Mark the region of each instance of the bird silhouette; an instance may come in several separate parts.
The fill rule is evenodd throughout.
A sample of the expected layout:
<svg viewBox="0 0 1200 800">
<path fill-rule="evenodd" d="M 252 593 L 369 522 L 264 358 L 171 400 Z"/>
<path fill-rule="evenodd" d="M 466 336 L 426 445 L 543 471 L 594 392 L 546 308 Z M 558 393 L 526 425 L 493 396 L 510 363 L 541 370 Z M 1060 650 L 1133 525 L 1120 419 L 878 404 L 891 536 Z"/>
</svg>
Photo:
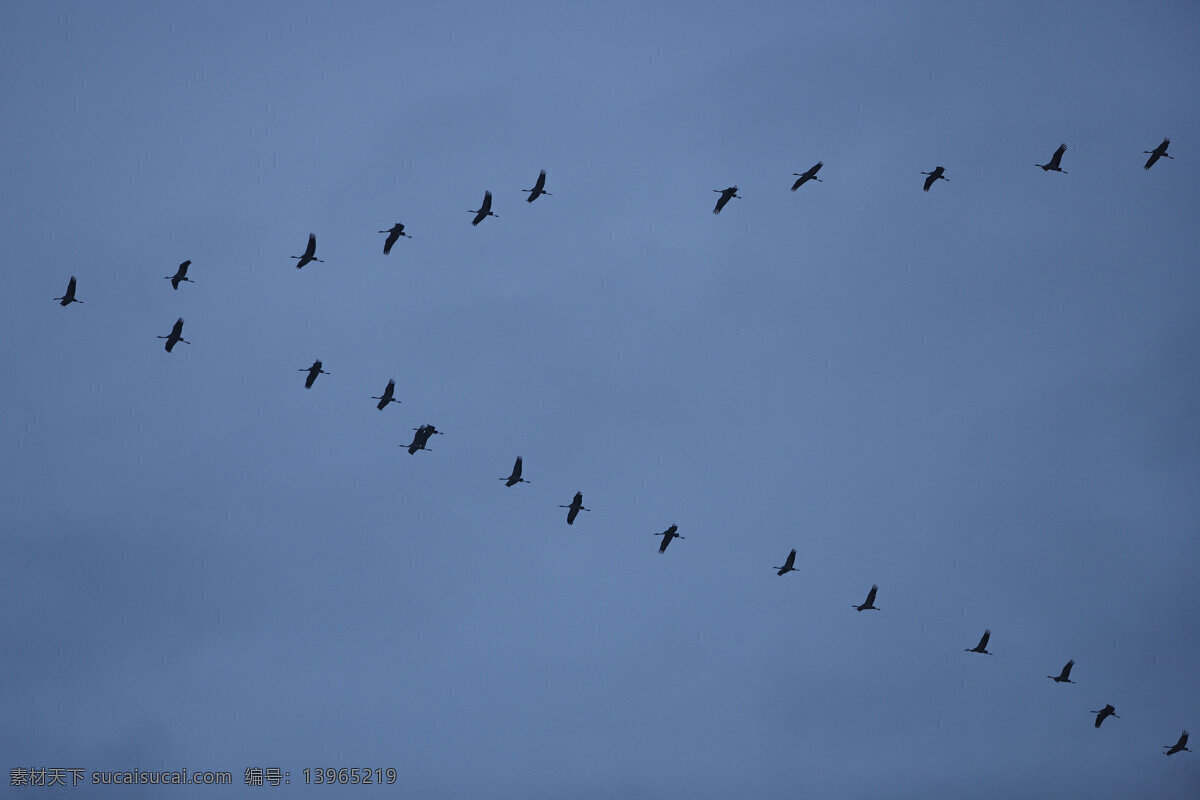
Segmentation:
<svg viewBox="0 0 1200 800">
<path fill-rule="evenodd" d="M 665 552 L 672 539 L 677 538 L 682 539 L 687 538 L 677 533 L 678 525 L 672 524 L 669 528 L 662 532 L 653 534 L 654 535 L 663 537 L 658 550 L 660 554 Z"/>
<path fill-rule="evenodd" d="M 532 189 L 523 189 L 522 191 L 531 192 L 527 198 L 527 202 L 531 203 L 541 195 L 553 196 L 552 194 L 544 190 L 546 179 L 546 171 L 542 169 Z"/>
<path fill-rule="evenodd" d="M 1121 718 L 1115 714 L 1115 707 L 1110 704 L 1106 704 L 1104 708 L 1098 711 L 1092 711 L 1088 713 L 1096 713 L 1097 717 L 1094 724 L 1095 728 L 1099 729 L 1104 720 L 1108 717 Z"/>
<path fill-rule="evenodd" d="M 323 263 L 323 260 L 315 257 L 316 241 L 315 234 L 310 233 L 306 250 L 302 256 L 292 256 L 293 259 L 298 259 L 297 269 L 300 269 L 307 264 L 314 261 Z"/>
<path fill-rule="evenodd" d="M 1064 666 L 1058 676 L 1046 676 L 1056 682 L 1063 683 L 1076 683 L 1068 678 L 1075 663 L 1073 660 L 1069 660 Z"/>
<path fill-rule="evenodd" d="M 821 179 L 816 177 L 816 173 L 822 168 L 824 162 L 819 162 L 803 173 L 793 173 L 794 176 L 799 176 L 799 179 L 791 186 L 791 191 L 795 191 L 802 185 L 810 180 L 815 180 L 819 182 L 823 182 Z"/>
<path fill-rule="evenodd" d="M 305 389 L 311 389 L 319 374 L 331 374 L 323 370 L 322 366 L 322 361 L 316 359 L 309 368 L 304 368 L 297 370 L 308 373 L 305 383 Z"/>
<path fill-rule="evenodd" d="M 791 571 L 796 571 L 794 565 L 797 552 L 796 549 L 792 549 L 786 559 L 784 565 L 771 567 L 778 570 L 777 575 L 782 576 Z"/>
<path fill-rule="evenodd" d="M 1068 146 L 1064 143 L 1059 146 L 1053 155 L 1050 161 L 1046 164 L 1035 164 L 1043 169 L 1043 171 L 1055 171 L 1065 174 L 1069 174 L 1060 168 L 1061 159 Z"/>
<path fill-rule="evenodd" d="M 169 354 L 178 342 L 182 341 L 184 343 L 189 344 L 191 343 L 181 337 L 184 322 L 183 318 L 178 318 L 171 331 L 167 336 L 157 336 L 156 338 L 166 339 L 165 349 Z"/>
<path fill-rule="evenodd" d="M 429 450 L 426 445 L 431 436 L 443 433 L 437 430 L 433 425 L 426 424 L 418 428 L 414 429 L 415 433 L 411 444 L 407 445 L 409 455 L 413 455 L 420 450 Z M 406 445 L 399 445 L 403 447 Z"/>
<path fill-rule="evenodd" d="M 54 300 L 59 301 L 61 306 L 66 307 L 71 303 L 82 303 L 83 301 L 76 299 L 76 293 L 77 281 L 75 276 L 71 276 L 68 285 L 67 289 L 64 295 L 60 297 L 53 298 Z"/>
<path fill-rule="evenodd" d="M 395 386 L 395 381 L 390 379 L 386 387 L 382 396 L 374 396 L 370 399 L 376 399 L 380 400 L 377 406 L 378 410 L 382 410 L 391 402 L 399 403 L 402 402 L 397 400 L 393 397 Z"/>
<path fill-rule="evenodd" d="M 570 526 L 574 521 L 579 511 L 591 511 L 582 505 L 583 496 L 581 490 L 575 494 L 570 505 L 559 505 L 560 508 L 568 508 L 567 522 Z"/>
<path fill-rule="evenodd" d="M 990 629 L 985 629 L 985 631 L 977 645 L 973 648 L 968 648 L 964 651 L 991 655 L 986 648 L 990 638 Z"/>
<path fill-rule="evenodd" d="M 945 167 L 940 166 L 936 166 L 932 172 L 924 172 L 920 173 L 928 176 L 924 182 L 924 191 L 928 192 L 933 184 L 939 179 L 948 181 L 949 179 L 944 176 Z"/>
<path fill-rule="evenodd" d="M 498 478 L 506 481 L 506 487 L 510 487 L 518 483 L 530 483 L 522 477 L 523 461 L 521 456 L 517 456 L 511 474 L 506 478 Z"/>
<path fill-rule="evenodd" d="M 860 605 L 851 604 L 859 611 L 868 610 L 879 610 L 874 604 L 878 588 L 877 585 L 873 584 L 864 603 Z"/>
<path fill-rule="evenodd" d="M 1162 747 L 1166 748 L 1164 755 L 1169 756 L 1182 751 L 1193 752 L 1186 746 L 1189 735 L 1185 729 L 1176 744 Z"/>
<path fill-rule="evenodd" d="M 484 199 L 480 208 L 476 210 L 470 210 L 470 213 L 475 213 L 476 215 L 472 222 L 472 226 L 476 226 L 488 216 L 499 217 L 491 211 L 492 201 L 492 193 L 489 191 L 485 191 Z"/>
<path fill-rule="evenodd" d="M 1149 159 L 1145 162 L 1144 169 L 1148 170 L 1158 161 L 1160 157 L 1165 157 L 1173 160 L 1173 157 L 1166 152 L 1170 142 L 1169 138 L 1165 138 L 1153 151 L 1144 151 L 1142 152 L 1151 154 Z"/>
<path fill-rule="evenodd" d="M 378 231 L 380 233 L 385 233 L 389 234 L 384 245 L 383 252 L 385 255 L 390 254 L 392 247 L 400 237 L 409 238 L 413 238 L 404 232 L 405 227 L 404 224 L 398 222 L 389 229 Z"/>
<path fill-rule="evenodd" d="M 180 263 L 176 272 L 173 276 L 164 276 L 164 279 L 170 280 L 173 290 L 178 290 L 178 285 L 182 282 L 195 282 L 187 277 L 187 271 L 192 261 L 186 260 Z"/>
<path fill-rule="evenodd" d="M 737 194 L 738 186 L 732 186 L 722 190 L 718 189 L 712 190 L 720 195 L 713 210 L 713 214 L 719 214 L 731 198 L 743 199 Z"/>
</svg>

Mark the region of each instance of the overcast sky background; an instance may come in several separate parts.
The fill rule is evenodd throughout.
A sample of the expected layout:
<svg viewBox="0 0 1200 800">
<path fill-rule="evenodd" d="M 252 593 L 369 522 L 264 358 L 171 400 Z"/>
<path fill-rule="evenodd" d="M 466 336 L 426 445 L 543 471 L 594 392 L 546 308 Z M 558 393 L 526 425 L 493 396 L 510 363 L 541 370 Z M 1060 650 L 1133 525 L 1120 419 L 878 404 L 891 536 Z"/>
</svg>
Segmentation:
<svg viewBox="0 0 1200 800">
<path fill-rule="evenodd" d="M 1196 255 L 1200 217 L 1200 8 L 1193 3 L 805 3 L 403 4 L 27 3 L 0 6 L 5 291 L 0 294 L 0 434 L 5 452 L 0 678 L 2 766 L 217 770 L 278 766 L 291 772 L 292 794 L 330 795 L 296 786 L 305 767 L 395 767 L 402 796 L 427 798 L 1196 797 L 1200 756 L 1160 754 L 1187 727 L 1200 736 L 1200 610 L 1195 601 L 1200 556 L 1200 287 Z M 146 787 L 85 793 L 97 797 L 230 796 L 232 789 Z M 414 457 L 399 448 L 425 422 L 446 432 Z M 399 220 L 412 236 L 383 256 L 381 230 Z M 165 354 L 161 339 L 181 315 L 189 344 Z M 823 180 L 790 193 L 792 177 L 820 160 Z M 325 262 L 294 269 L 310 230 Z M 714 217 L 715 189 L 736 184 L 743 195 Z M 588 508 L 570 528 L 561 508 L 580 489 Z M 684 537 L 659 556 L 655 534 L 675 522 Z M 523 455 L 529 485 L 503 486 L 516 455 Z M 328 372 L 307 392 L 300 369 L 319 358 Z M 487 188 L 499 218 L 469 225 Z M 1164 135 L 1177 159 L 1141 166 Z M 1121 717 L 1095 731 L 1091 711 L 1109 702 Z M 553 197 L 523 201 L 541 168 Z M 1065 175 L 1038 170 L 1063 141 Z M 55 305 L 73 273 L 83 305 Z M 922 174 L 938 164 L 950 179 L 922 193 Z M 854 612 L 874 582 L 882 612 Z M 964 654 L 989 627 L 993 656 Z M 194 285 L 163 281 L 186 258 Z M 402 405 L 374 406 L 390 377 Z M 1071 658 L 1076 686 L 1048 681 Z M 794 547 L 798 572 L 773 574 Z"/>
</svg>

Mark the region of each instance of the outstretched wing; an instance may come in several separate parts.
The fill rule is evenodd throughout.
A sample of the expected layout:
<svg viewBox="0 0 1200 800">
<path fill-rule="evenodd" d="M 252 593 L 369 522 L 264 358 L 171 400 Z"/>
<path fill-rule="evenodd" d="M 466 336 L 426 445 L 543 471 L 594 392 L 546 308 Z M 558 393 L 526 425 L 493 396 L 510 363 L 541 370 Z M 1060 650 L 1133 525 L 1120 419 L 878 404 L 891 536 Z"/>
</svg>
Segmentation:
<svg viewBox="0 0 1200 800">
<path fill-rule="evenodd" d="M 62 297 L 56 299 L 61 301 L 61 305 L 65 307 L 69 305 L 72 302 L 77 302 L 75 295 L 77 283 L 75 276 L 71 276 L 68 285 L 66 292 Z"/>
<path fill-rule="evenodd" d="M 1049 164 L 1052 170 L 1059 168 L 1062 157 L 1068 146 L 1063 142 L 1055 152 Z"/>
</svg>

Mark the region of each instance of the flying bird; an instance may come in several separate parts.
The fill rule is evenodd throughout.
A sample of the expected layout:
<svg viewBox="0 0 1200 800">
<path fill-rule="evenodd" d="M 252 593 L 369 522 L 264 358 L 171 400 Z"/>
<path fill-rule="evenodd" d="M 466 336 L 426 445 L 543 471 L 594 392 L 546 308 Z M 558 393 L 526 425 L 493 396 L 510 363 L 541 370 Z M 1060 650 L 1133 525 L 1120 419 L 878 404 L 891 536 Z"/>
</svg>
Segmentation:
<svg viewBox="0 0 1200 800">
<path fill-rule="evenodd" d="M 1045 171 L 1056 171 L 1065 174 L 1069 174 L 1060 168 L 1060 163 L 1063 155 L 1068 146 L 1064 143 L 1059 146 L 1053 155 L 1050 161 L 1046 164 L 1034 164 L 1040 167 Z"/>
<path fill-rule="evenodd" d="M 591 511 L 582 505 L 583 492 L 577 491 L 570 505 L 559 505 L 560 508 L 568 508 L 567 522 L 570 526 L 574 521 L 577 515 L 580 510 Z"/>
<path fill-rule="evenodd" d="M 191 343 L 181 337 L 184 322 L 183 318 L 178 318 L 169 335 L 163 336 L 157 336 L 156 338 L 166 339 L 165 348 L 168 353 L 172 351 L 175 344 L 181 341 L 188 344 Z"/>
<path fill-rule="evenodd" d="M 992 655 L 986 648 L 990 638 L 990 629 L 985 629 L 985 631 L 976 647 L 964 649 L 967 652 L 972 652 Z"/>
<path fill-rule="evenodd" d="M 542 169 L 532 189 L 523 189 L 522 191 L 531 192 L 526 201 L 531 203 L 543 194 L 548 196 L 552 196 L 552 194 L 544 190 L 546 178 L 546 171 Z"/>
<path fill-rule="evenodd" d="M 518 483 L 524 482 L 528 484 L 528 481 L 522 478 L 523 461 L 521 456 L 517 456 L 513 467 L 511 475 L 506 478 L 498 478 L 506 481 L 506 487 L 510 487 Z"/>
<path fill-rule="evenodd" d="M 1151 154 L 1150 158 L 1145 162 L 1144 169 L 1148 170 L 1157 162 L 1160 157 L 1165 157 L 1173 160 L 1173 156 L 1169 155 L 1166 151 L 1170 143 L 1169 138 L 1165 138 L 1153 151 L 1144 151 L 1142 152 Z M 1186 733 L 1184 739 L 1186 741 Z"/>
<path fill-rule="evenodd" d="M 1097 717 L 1095 721 L 1095 727 L 1099 729 L 1104 720 L 1109 716 L 1116 718 L 1121 718 L 1115 714 L 1115 707 L 1110 704 L 1106 704 L 1104 708 L 1098 711 L 1092 711 L 1088 713 L 1096 713 Z"/>
<path fill-rule="evenodd" d="M 1046 676 L 1056 682 L 1076 683 L 1068 678 L 1075 662 L 1073 660 L 1069 660 L 1064 666 L 1058 676 Z"/>
<path fill-rule="evenodd" d="M 293 259 L 298 259 L 297 269 L 301 269 L 305 265 L 314 261 L 324 263 L 323 260 L 315 257 L 316 241 L 315 234 L 310 233 L 306 250 L 302 256 L 292 256 Z"/>
<path fill-rule="evenodd" d="M 377 406 L 378 410 L 383 410 L 388 404 L 394 402 L 398 403 L 402 402 L 397 400 L 393 397 L 395 386 L 395 380 L 389 380 L 386 388 L 381 396 L 374 396 L 370 399 L 376 399 L 380 400 Z"/>
<path fill-rule="evenodd" d="M 687 538 L 677 533 L 678 525 L 672 524 L 668 529 L 660 533 L 656 533 L 652 535 L 663 536 L 658 552 L 664 554 L 670 542 L 674 538 L 682 539 Z"/>
<path fill-rule="evenodd" d="M 778 570 L 777 575 L 781 576 L 790 571 L 795 571 L 794 565 L 797 551 L 792 549 L 786 559 L 784 565 L 771 568 Z"/>
<path fill-rule="evenodd" d="M 420 450 L 428 450 L 426 444 L 431 436 L 435 434 L 441 434 L 442 432 L 437 430 L 435 426 L 427 424 L 415 429 L 413 440 L 407 447 L 409 455 L 414 454 Z M 406 445 L 399 445 L 403 447 Z"/>
<path fill-rule="evenodd" d="M 732 186 L 722 190 L 713 190 L 721 195 L 718 200 L 713 210 L 713 214 L 719 214 L 731 198 L 743 199 L 737 194 L 738 186 Z"/>
<path fill-rule="evenodd" d="M 1193 752 L 1186 746 L 1188 739 L 1189 733 L 1185 729 L 1176 744 L 1169 746 L 1162 746 L 1168 750 L 1163 754 L 1169 756 L 1181 751 Z"/>
<path fill-rule="evenodd" d="M 164 279 L 170 280 L 173 290 L 178 290 L 178 285 L 182 282 L 195 282 L 187 277 L 188 268 L 191 263 L 191 260 L 186 260 L 179 265 L 176 273 L 172 276 L 164 276 Z"/>
<path fill-rule="evenodd" d="M 492 201 L 492 193 L 489 191 L 485 191 L 484 199 L 480 208 L 476 210 L 470 210 L 470 213 L 475 213 L 476 215 L 472 222 L 472 226 L 476 226 L 488 216 L 499 217 L 491 211 Z"/>
<path fill-rule="evenodd" d="M 791 186 L 791 191 L 795 191 L 806 182 L 810 180 L 815 180 L 819 182 L 823 182 L 821 179 L 816 177 L 816 173 L 822 168 L 824 162 L 819 162 L 803 173 L 793 173 L 794 176 L 799 176 L 799 179 Z"/>
<path fill-rule="evenodd" d="M 928 176 L 924 183 L 924 191 L 929 191 L 932 185 L 939 179 L 948 181 L 949 179 L 944 176 L 945 167 L 940 166 L 936 166 L 932 172 L 924 172 L 920 173 Z"/>
<path fill-rule="evenodd" d="M 76 290 L 77 282 L 75 276 L 71 276 L 68 285 L 66 292 L 63 296 L 54 298 L 53 299 L 60 302 L 60 306 L 67 307 L 71 302 L 80 303 L 84 302 L 76 299 Z"/>
<path fill-rule="evenodd" d="M 389 229 L 378 231 L 380 233 L 385 233 L 389 234 L 384 244 L 383 253 L 386 255 L 390 253 L 392 247 L 401 237 L 408 238 L 413 238 L 404 232 L 405 225 L 398 222 Z"/>
<path fill-rule="evenodd" d="M 879 610 L 874 604 L 878 587 L 873 584 L 867 596 L 866 601 L 860 605 L 851 604 L 859 611 L 868 610 Z"/>
<path fill-rule="evenodd" d="M 297 370 L 308 373 L 305 383 L 305 389 L 311 389 L 319 374 L 332 374 L 322 370 L 322 361 L 316 359 L 309 368 L 304 368 Z"/>
</svg>

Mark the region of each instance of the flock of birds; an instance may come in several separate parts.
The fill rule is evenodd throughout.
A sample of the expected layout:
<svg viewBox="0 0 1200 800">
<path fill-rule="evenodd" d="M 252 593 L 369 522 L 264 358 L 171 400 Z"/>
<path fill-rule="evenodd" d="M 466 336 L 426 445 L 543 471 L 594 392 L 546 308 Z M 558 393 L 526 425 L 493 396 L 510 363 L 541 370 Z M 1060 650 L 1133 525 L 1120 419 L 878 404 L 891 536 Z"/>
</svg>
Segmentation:
<svg viewBox="0 0 1200 800">
<path fill-rule="evenodd" d="M 410 455 L 422 450 L 430 451 L 427 445 L 430 437 L 444 433 L 429 423 L 414 429 L 413 441 L 406 446 Z M 400 238 L 412 238 L 405 230 L 405 224 L 397 222 L 391 228 L 377 232 L 387 234 L 382 253 L 388 255 Z M 492 210 L 492 192 L 486 191 L 479 209 L 468 210 L 474 215 L 471 225 L 476 226 L 490 216 L 499 218 Z M 316 255 L 316 235 L 310 233 L 304 254 L 290 257 L 297 260 L 297 270 L 312 262 L 323 263 Z M 184 320 L 179 317 L 168 335 L 156 337 L 166 340 L 165 349 L 169 354 L 178 342 L 190 344 L 182 335 Z M 590 511 L 583 504 L 583 493 L 577 490 L 570 504 L 558 506 L 567 509 L 566 522 L 572 526 L 580 511 Z M 741 199 L 736 186 L 712 190 L 720 195 L 713 209 L 713 214 L 720 214 L 731 199 Z M 803 173 L 792 173 L 798 178 L 790 188 L 794 192 L 809 181 L 824 182 L 816 176 L 825 163 L 818 162 Z M 508 487 L 530 482 L 523 477 L 523 458 L 517 455 L 510 476 L 498 478 Z M 1060 165 L 1067 148 L 1065 143 L 1060 145 L 1046 164 L 1034 164 L 1044 170 L 1067 174 Z M 545 188 L 547 173 L 542 169 L 533 188 L 521 190 L 528 193 L 527 202 L 532 203 L 542 195 L 552 196 Z M 76 297 L 78 279 L 71 275 L 65 294 L 54 299 L 64 307 L 83 302 Z M 179 265 L 175 274 L 165 277 L 176 291 L 183 282 L 195 283 L 187 275 L 191 260 L 186 260 Z M 1150 155 L 1143 167 L 1148 171 L 1161 157 L 1174 158 L 1166 152 L 1171 140 L 1165 138 L 1154 150 L 1142 152 Z M 657 552 L 664 554 L 672 540 L 686 538 L 678 533 L 678 525 L 672 524 L 669 528 L 653 535 L 662 537 Z M 298 371 L 307 373 L 305 388 L 311 389 L 320 374 L 328 375 L 319 359 Z M 390 380 L 382 394 L 371 398 L 379 401 L 377 408 L 382 411 L 391 403 L 400 403 L 394 396 L 396 380 Z M 920 173 L 927 176 L 922 189 L 927 192 L 939 180 L 949 181 L 942 166 L 936 166 L 932 171 Z M 1163 745 L 1165 755 L 1169 756 L 1182 751 L 1192 752 L 1187 746 L 1189 733 L 1185 729 L 1174 745 Z M 797 549 L 792 549 L 782 565 L 772 567 L 780 577 L 796 570 Z M 872 585 L 863 604 L 851 604 L 857 611 L 880 610 L 875 604 L 879 585 Z M 1119 719 L 1114 705 L 1106 704 L 1102 709 L 1088 712 L 1096 714 L 1094 725 L 1097 730 L 1109 716 Z M 1046 676 L 1057 683 L 1076 683 L 1069 678 L 1076 661 L 1072 659 L 1067 662 L 1057 676 Z M 991 634 L 986 628 L 977 645 L 965 652 L 992 655 L 987 649 Z"/>
</svg>

